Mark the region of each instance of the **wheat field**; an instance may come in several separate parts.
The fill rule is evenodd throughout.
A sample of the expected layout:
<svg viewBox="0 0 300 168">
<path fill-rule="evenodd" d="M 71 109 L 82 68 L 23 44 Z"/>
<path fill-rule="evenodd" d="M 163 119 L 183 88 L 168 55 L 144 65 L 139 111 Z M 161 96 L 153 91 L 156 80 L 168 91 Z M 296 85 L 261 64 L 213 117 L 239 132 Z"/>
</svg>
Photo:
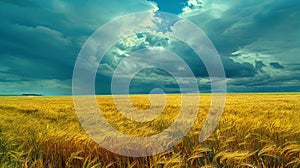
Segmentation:
<svg viewBox="0 0 300 168">
<path fill-rule="evenodd" d="M 151 168 L 156 167 L 273 167 L 300 167 L 300 93 L 273 93 L 271 94 L 227 94 L 225 109 L 217 128 L 211 136 L 204 142 L 199 143 L 199 134 L 207 114 L 212 97 L 208 94 L 200 95 L 200 102 L 192 102 L 200 104 L 198 116 L 192 128 L 183 139 L 168 151 L 148 157 L 130 157 L 118 155 L 103 148 L 92 140 L 85 132 L 81 126 L 75 111 L 72 97 L 12 97 L 6 96 L 0 97 L 0 167 L 51 167 L 55 168 L 64 167 L 143 167 Z M 132 136 L 147 136 L 157 134 L 170 126 L 176 117 L 180 108 L 180 95 L 168 95 L 164 112 L 157 118 L 150 122 L 144 123 L 131 121 L 120 114 L 114 105 L 113 99 L 109 96 L 97 96 L 98 104 L 108 122 L 119 131 Z M 142 110 L 150 107 L 150 102 L 147 95 L 132 95 L 130 99 L 136 108 Z"/>
</svg>

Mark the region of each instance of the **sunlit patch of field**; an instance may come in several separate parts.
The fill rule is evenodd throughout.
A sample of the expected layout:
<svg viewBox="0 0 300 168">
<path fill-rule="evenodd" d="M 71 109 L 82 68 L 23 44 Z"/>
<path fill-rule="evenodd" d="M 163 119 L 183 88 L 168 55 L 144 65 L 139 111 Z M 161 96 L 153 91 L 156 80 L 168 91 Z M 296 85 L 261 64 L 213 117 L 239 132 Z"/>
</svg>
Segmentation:
<svg viewBox="0 0 300 168">
<path fill-rule="evenodd" d="M 228 94 L 225 109 L 217 129 L 205 142 L 199 143 L 198 137 L 208 111 L 211 100 L 211 95 L 200 95 L 201 101 L 192 103 L 200 104 L 199 114 L 191 131 L 176 145 L 166 152 L 152 156 L 138 158 L 121 156 L 104 149 L 96 143 L 88 136 L 80 125 L 73 104 L 72 97 L 0 97 L 0 163 L 2 167 L 203 167 L 207 166 L 216 167 L 300 167 L 300 94 Z M 167 95 L 165 111 L 157 118 L 150 122 L 143 123 L 131 121 L 120 114 L 113 103 L 113 99 L 109 96 L 97 96 L 99 107 L 108 121 L 113 127 L 126 134 L 134 136 L 147 136 L 157 134 L 170 126 L 178 114 L 180 107 L 180 95 Z M 149 99 L 146 95 L 136 95 L 130 97 L 136 109 L 145 110 L 151 106 Z"/>
</svg>

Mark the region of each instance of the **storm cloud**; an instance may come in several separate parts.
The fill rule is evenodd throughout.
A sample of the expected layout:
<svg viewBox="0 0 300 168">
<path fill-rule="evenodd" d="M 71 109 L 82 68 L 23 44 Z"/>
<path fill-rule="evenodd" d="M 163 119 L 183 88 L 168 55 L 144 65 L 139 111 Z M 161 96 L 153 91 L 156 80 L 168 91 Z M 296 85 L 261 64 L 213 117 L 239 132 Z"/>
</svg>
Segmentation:
<svg viewBox="0 0 300 168">
<path fill-rule="evenodd" d="M 0 31 L 0 94 L 20 94 L 26 92 L 32 92 L 50 95 L 71 94 L 72 86 L 72 73 L 77 56 L 86 40 L 100 27 L 111 20 L 130 13 L 146 11 L 157 11 L 173 13 L 189 20 L 203 30 L 215 46 L 221 57 L 228 82 L 228 92 L 287 91 L 300 91 L 300 19 L 300 1 L 296 0 L 279 1 L 273 0 L 262 1 L 256 0 L 250 1 L 228 0 L 230 1 L 214 0 L 177 0 L 171 3 L 161 0 L 148 1 L 144 0 L 104 1 L 82 1 L 76 0 L 71 2 L 55 0 L 45 1 L 31 0 L 15 1 L 1 0 L 0 5 L 1 26 Z M 202 61 L 196 56 L 194 52 L 183 43 L 161 34 L 153 34 L 138 34 L 122 41 L 113 46 L 99 65 L 96 81 L 96 94 L 110 94 L 111 75 L 119 62 L 137 50 L 149 47 L 163 47 L 179 55 L 190 67 L 197 79 L 203 91 L 209 91 L 209 77 Z M 178 84 L 166 73 L 153 69 L 139 73 L 134 79 L 131 88 L 133 93 L 144 93 L 156 87 L 162 87 L 169 93 L 178 93 Z"/>
</svg>

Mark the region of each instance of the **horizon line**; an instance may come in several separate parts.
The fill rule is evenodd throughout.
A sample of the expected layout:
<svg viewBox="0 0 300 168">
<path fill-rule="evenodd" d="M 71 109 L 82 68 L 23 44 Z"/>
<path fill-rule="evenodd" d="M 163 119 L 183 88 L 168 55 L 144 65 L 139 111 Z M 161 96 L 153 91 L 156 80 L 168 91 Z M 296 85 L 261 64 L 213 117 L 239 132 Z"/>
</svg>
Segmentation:
<svg viewBox="0 0 300 168">
<path fill-rule="evenodd" d="M 0 94 L 0 96 L 4 96 L 29 97 L 43 97 L 62 96 L 111 96 L 115 95 L 115 96 L 134 95 L 149 95 L 149 93 L 136 93 L 132 94 L 104 94 L 86 95 L 81 95 L 63 94 L 55 94 L 51 95 L 43 94 Z M 284 94 L 288 94 L 292 93 L 296 94 L 300 94 L 300 91 L 277 91 L 279 92 L 271 91 L 264 91 L 262 92 L 223 92 L 219 92 L 213 93 L 209 92 L 189 93 L 166 93 L 166 95 L 177 95 L 181 94 L 190 95 L 200 94 L 204 95 L 211 94 L 277 94 L 279 93 Z M 151 94 L 154 95 L 163 95 L 161 94 Z"/>
</svg>

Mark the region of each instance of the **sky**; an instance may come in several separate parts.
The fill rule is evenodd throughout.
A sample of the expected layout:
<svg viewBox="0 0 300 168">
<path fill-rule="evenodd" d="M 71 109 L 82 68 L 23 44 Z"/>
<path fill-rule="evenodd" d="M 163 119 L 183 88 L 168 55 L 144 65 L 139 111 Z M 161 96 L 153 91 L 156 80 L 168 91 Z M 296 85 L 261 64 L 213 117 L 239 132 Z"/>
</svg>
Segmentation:
<svg viewBox="0 0 300 168">
<path fill-rule="evenodd" d="M 222 60 L 227 80 L 227 92 L 300 92 L 300 0 L 268 0 L 264 1 L 256 0 L 247 1 L 233 0 L 176 0 L 172 1 L 162 0 L 149 1 L 145 0 L 111 0 L 107 1 L 93 0 L 77 0 L 71 1 L 51 0 L 47 1 L 33 0 L 0 0 L 0 16 L 1 20 L 0 33 L 0 94 L 14 94 L 33 93 L 47 95 L 72 95 L 72 79 L 74 67 L 77 57 L 83 45 L 94 32 L 106 23 L 125 15 L 137 12 L 168 12 L 191 21 L 205 33 L 217 50 Z M 112 46 L 100 63 L 96 78 L 96 94 L 110 94 L 112 74 L 120 61 L 139 49 L 164 47 L 179 55 L 185 60 L 197 79 L 201 92 L 210 92 L 210 80 L 203 63 L 196 59 L 195 53 L 183 43 L 161 34 L 155 33 L 146 33 L 122 39 Z M 131 80 L 130 93 L 148 93 L 154 88 L 161 88 L 167 93 L 179 93 L 179 86 L 169 73 L 159 69 L 152 68 L 142 70 Z M 140 57 L 141 63 L 149 61 L 149 58 Z M 151 60 L 158 59 L 155 55 Z M 132 64 L 126 67 L 131 68 Z"/>
</svg>

